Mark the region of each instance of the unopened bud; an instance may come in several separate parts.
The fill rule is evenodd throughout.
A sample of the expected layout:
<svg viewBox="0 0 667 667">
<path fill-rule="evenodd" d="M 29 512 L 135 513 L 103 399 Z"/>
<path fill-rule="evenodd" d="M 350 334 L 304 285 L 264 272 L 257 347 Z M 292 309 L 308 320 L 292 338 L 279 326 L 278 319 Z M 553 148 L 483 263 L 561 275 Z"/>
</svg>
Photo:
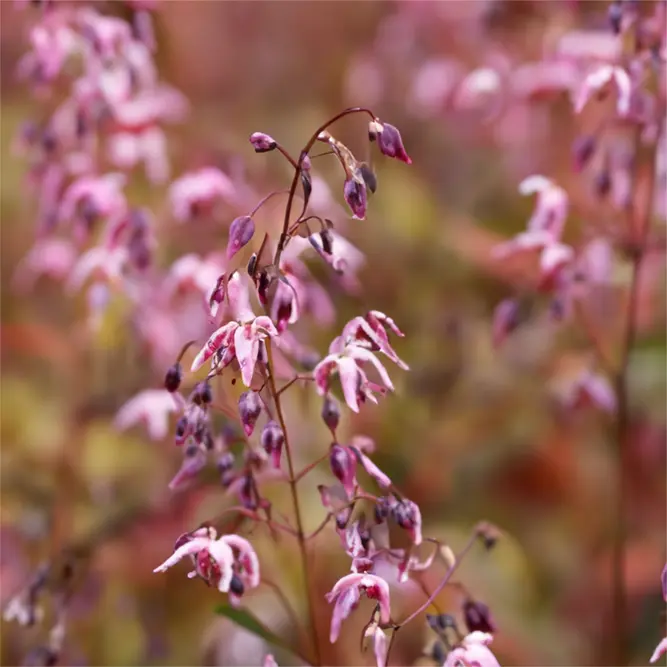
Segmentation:
<svg viewBox="0 0 667 667">
<path fill-rule="evenodd" d="M 245 433 L 247 437 L 251 436 L 254 430 L 255 424 L 261 413 L 262 407 L 262 403 L 259 394 L 251 390 L 242 393 L 239 399 L 238 404 L 239 414 L 243 427 Z"/>
<path fill-rule="evenodd" d="M 245 474 L 239 493 L 239 498 L 243 507 L 253 511 L 257 509 L 257 505 L 255 485 L 253 477 L 251 473 Z"/>
<path fill-rule="evenodd" d="M 367 196 L 365 184 L 353 178 L 348 178 L 344 184 L 344 198 L 356 219 L 364 220 L 365 216 L 367 204 Z"/>
<path fill-rule="evenodd" d="M 189 422 L 186 416 L 181 416 L 176 423 L 175 432 L 175 443 L 178 445 L 182 445 L 184 442 L 189 432 L 190 428 Z"/>
<path fill-rule="evenodd" d="M 346 448 L 336 443 L 331 446 L 329 459 L 330 465 L 333 474 L 342 484 L 347 492 L 350 493 L 354 490 L 354 485 L 356 466 L 356 456 Z"/>
<path fill-rule="evenodd" d="M 234 573 L 230 582 L 229 589 L 230 592 L 238 596 L 242 596 L 244 592 L 245 587 L 241 579 L 238 574 Z"/>
<path fill-rule="evenodd" d="M 262 431 L 260 440 L 262 448 L 271 458 L 274 468 L 279 469 L 282 450 L 285 441 L 285 437 L 281 428 L 277 422 L 272 420 L 267 423 Z"/>
<path fill-rule="evenodd" d="M 331 432 L 335 433 L 340 420 L 340 408 L 338 402 L 330 395 L 325 396 L 321 412 L 322 419 Z"/>
<path fill-rule="evenodd" d="M 253 219 L 249 216 L 241 216 L 232 221 L 229 230 L 229 236 L 226 254 L 229 261 L 238 251 L 250 242 L 254 234 L 255 226 Z"/>
<path fill-rule="evenodd" d="M 496 629 L 495 625 L 492 620 L 488 606 L 480 602 L 471 600 L 466 600 L 463 606 L 464 619 L 469 632 L 473 632 L 478 631 L 486 633 L 493 633 Z"/>
<path fill-rule="evenodd" d="M 256 153 L 261 153 L 271 151 L 275 149 L 277 145 L 277 142 L 267 134 L 260 132 L 256 132 L 250 135 L 249 139 Z"/>
<path fill-rule="evenodd" d="M 577 138 L 572 145 L 572 157 L 575 171 L 580 171 L 584 169 L 592 157 L 595 151 L 597 143 L 595 136 L 591 135 L 585 135 Z"/>
<path fill-rule="evenodd" d="M 394 126 L 388 123 L 377 123 L 381 129 L 377 135 L 377 141 L 379 149 L 385 156 L 403 161 L 407 164 L 411 164 L 412 162 L 405 149 L 399 130 Z"/>
<path fill-rule="evenodd" d="M 191 396 L 191 400 L 198 405 L 209 405 L 212 401 L 212 388 L 208 382 L 198 382 L 194 389 Z"/>
<path fill-rule="evenodd" d="M 612 185 L 611 176 L 608 170 L 604 169 L 604 170 L 597 174 L 594 180 L 594 188 L 595 192 L 601 199 L 606 197 L 609 193 L 611 189 Z"/>
<path fill-rule="evenodd" d="M 166 390 L 172 393 L 178 390 L 181 382 L 183 373 L 181 365 L 177 362 L 169 368 L 165 376 L 164 385 Z"/>
</svg>

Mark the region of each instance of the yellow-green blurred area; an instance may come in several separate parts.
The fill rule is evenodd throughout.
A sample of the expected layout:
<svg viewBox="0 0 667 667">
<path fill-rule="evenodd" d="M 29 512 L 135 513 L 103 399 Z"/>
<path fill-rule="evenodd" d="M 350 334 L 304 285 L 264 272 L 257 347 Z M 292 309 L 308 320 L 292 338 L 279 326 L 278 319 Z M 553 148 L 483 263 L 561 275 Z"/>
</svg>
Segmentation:
<svg viewBox="0 0 667 667">
<path fill-rule="evenodd" d="M 349 318 L 373 308 L 389 314 L 407 335 L 394 346 L 411 371 L 387 364 L 397 392 L 344 416 L 340 440 L 364 433 L 377 441 L 374 460 L 422 510 L 425 534 L 460 549 L 479 520 L 494 523 L 503 535 L 494 550 L 474 549 L 454 578 L 491 608 L 498 630 L 493 647 L 502 665 L 604 664 L 611 602 L 610 547 L 614 528 L 618 453 L 611 416 L 594 410 L 566 411 L 555 400 L 551 385 L 592 360 L 588 339 L 574 323 L 552 324 L 545 301 L 537 301 L 532 318 L 496 350 L 491 343 L 491 317 L 497 303 L 525 285 L 521 271 L 493 260 L 492 246 L 524 229 L 534 202 L 517 194 L 517 183 L 530 174 L 543 173 L 563 186 L 573 198 L 565 238 L 576 245 L 596 222 L 619 220 L 611 205 L 594 197 L 590 174 L 573 173 L 569 146 L 582 129 L 565 94 L 508 103 L 508 111 L 494 114 L 489 107 L 451 110 L 435 94 L 445 70 L 422 83 L 421 99 L 436 99 L 429 107 L 416 103 L 416 82 L 427 64 L 452 61 L 468 72 L 506 58 L 510 68 L 539 60 L 554 36 L 579 28 L 606 30 L 606 2 L 192 2 L 164 0 L 155 11 L 160 75 L 187 95 L 192 107 L 187 122 L 167 128 L 173 175 L 207 162 L 241 174 L 259 193 L 289 186 L 290 173 L 275 154 L 256 155 L 246 138 L 254 131 L 266 131 L 296 154 L 317 126 L 344 107 L 369 104 L 379 117 L 399 126 L 413 166 L 372 154 L 379 185 L 365 221 L 350 220 L 344 233 L 367 255 L 358 296 L 331 289 L 338 310 L 335 330 L 312 329 L 311 341 L 322 354 Z M 226 596 L 187 576 L 186 562 L 161 575 L 151 571 L 171 553 L 175 539 L 234 503 L 211 476 L 194 490 L 170 494 L 166 486 L 180 465 L 182 452 L 168 439 L 152 443 L 141 427 L 119 434 L 111 424 L 118 408 L 140 390 L 161 385 L 163 372 L 154 368 L 137 334 L 127 324 L 124 297 L 114 298 L 99 333 L 91 335 L 85 327 L 85 297 L 44 278 L 26 295 L 11 287 L 15 268 L 35 240 L 35 195 L 25 181 L 27 164 L 12 153 L 12 141 L 23 120 L 40 119 L 51 102 L 35 99 L 13 73 L 35 15 L 2 1 L 1 204 L 2 226 L 2 460 L 0 600 L 4 606 L 41 564 L 62 556 L 69 545 L 87 545 L 77 562 L 61 664 L 120 665 L 258 665 L 272 649 L 213 613 Z M 628 619 L 633 664 L 645 664 L 665 629 L 659 577 L 665 558 L 665 421 L 664 268 L 659 257 L 642 286 L 638 341 L 630 360 L 630 452 L 626 458 Z M 372 664 L 372 653 L 359 654 L 360 635 L 373 607 L 366 600 L 345 624 L 338 644 L 328 644 L 331 609 L 324 596 L 350 565 L 331 526 L 309 544 L 315 579 L 313 597 L 325 664 Z M 137 172 L 128 191 L 132 204 L 150 206 L 157 214 L 157 262 L 164 268 L 181 254 L 225 249 L 226 227 L 194 222 L 186 228 L 160 222 L 168 206 L 165 187 L 153 187 Z M 274 541 L 265 525 L 243 527 L 258 551 L 263 578 L 280 586 L 304 623 L 308 616 L 298 549 L 289 535 Z M 323 455 L 331 444 L 314 391 L 298 388 L 286 394 L 286 417 L 298 469 Z M 618 255 L 612 294 L 593 323 L 615 360 L 620 341 L 628 266 Z M 47 592 L 44 621 L 30 630 L 2 621 L 2 664 L 19 664 L 30 649 L 46 642 L 54 610 Z M 279 636 L 298 641 L 298 632 L 268 585 L 246 595 L 243 602 Z M 316 486 L 333 480 L 325 462 L 298 485 L 307 532 L 325 517 Z M 413 665 L 432 638 L 424 622 L 418 620 L 399 632 L 391 663 Z M 337 126 L 336 134 L 360 156 L 368 154 L 366 121 L 351 117 Z M 401 620 L 425 600 L 419 586 L 392 588 L 392 617 Z M 277 513 L 292 517 L 288 486 L 275 484 L 264 488 Z M 436 602 L 461 623 L 462 590 L 448 586 Z M 342 180 L 334 162 L 312 161 L 342 202 Z M 433 590 L 446 568 L 439 562 L 421 578 Z M 325 267 L 313 261 L 314 270 L 327 284 Z M 279 665 L 295 659 L 275 650 Z M 99 6 L 121 14 L 120 2 Z"/>
</svg>

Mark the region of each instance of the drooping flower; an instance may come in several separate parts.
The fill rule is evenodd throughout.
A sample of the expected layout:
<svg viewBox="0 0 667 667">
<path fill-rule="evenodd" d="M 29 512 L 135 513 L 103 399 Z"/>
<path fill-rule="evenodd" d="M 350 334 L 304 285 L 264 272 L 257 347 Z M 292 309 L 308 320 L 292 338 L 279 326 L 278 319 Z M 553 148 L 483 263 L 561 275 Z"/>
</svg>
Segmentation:
<svg viewBox="0 0 667 667">
<path fill-rule="evenodd" d="M 217 168 L 211 167 L 206 167 L 193 172 L 189 172 L 173 182 L 169 191 L 169 197 L 174 217 L 180 222 L 191 220 L 201 213 L 209 211 L 217 200 L 230 201 L 235 198 L 235 189 L 231 180 Z"/>
<path fill-rule="evenodd" d="M 231 321 L 222 326 L 213 333 L 193 361 L 191 369 L 193 372 L 197 370 L 209 359 L 221 349 L 227 365 L 236 357 L 239 364 L 244 384 L 249 387 L 251 383 L 256 363 L 258 358 L 260 342 L 269 337 L 278 336 L 278 332 L 268 316 L 259 316 L 248 322 Z"/>
<path fill-rule="evenodd" d="M 209 526 L 182 535 L 176 542 L 173 554 L 163 563 L 154 569 L 155 573 L 164 572 L 187 556 L 191 557 L 195 569 L 187 574 L 189 579 L 198 576 L 206 581 L 209 586 L 213 586 L 222 592 L 227 592 L 239 599 L 245 590 L 257 587 L 260 581 L 260 572 L 258 558 L 251 544 L 245 539 L 237 535 L 224 535 L 218 538 L 215 529 Z"/>
<path fill-rule="evenodd" d="M 388 644 L 387 636 L 377 623 L 372 623 L 366 628 L 364 635 L 364 639 L 370 641 L 372 645 L 376 663 L 376 667 L 385 667 L 388 648 L 389 642 Z"/>
<path fill-rule="evenodd" d="M 592 97 L 613 81 L 617 89 L 617 100 L 616 109 L 619 116 L 624 117 L 630 113 L 632 89 L 631 79 L 626 70 L 618 66 L 606 64 L 599 67 L 587 75 L 578 91 L 574 103 L 575 113 L 580 113 Z"/>
<path fill-rule="evenodd" d="M 467 635 L 462 641 L 459 646 L 455 648 L 448 654 L 443 667 L 459 667 L 463 665 L 467 667 L 501 667 L 494 655 L 488 647 L 493 640 L 492 634 L 476 631 Z"/>
<path fill-rule="evenodd" d="M 372 352 L 355 344 L 350 344 L 342 347 L 340 339 L 336 339 L 330 347 L 330 354 L 317 364 L 313 372 L 317 393 L 323 396 L 330 390 L 330 378 L 334 373 L 338 373 L 345 399 L 349 407 L 355 412 L 359 412 L 359 403 L 368 400 L 378 403 L 373 391 L 384 393 L 386 389 L 393 392 L 394 387 L 385 368 Z M 385 387 L 370 382 L 362 366 L 368 362 L 372 364 L 378 372 Z"/>
<path fill-rule="evenodd" d="M 357 607 L 362 594 L 369 598 L 378 602 L 380 609 L 380 624 L 387 624 L 390 620 L 390 607 L 389 586 L 385 580 L 373 574 L 359 573 L 353 573 L 345 576 L 338 581 L 330 592 L 326 594 L 327 601 L 334 604 L 334 608 L 331 621 L 330 640 L 334 644 L 339 636 L 342 623 Z"/>
<path fill-rule="evenodd" d="M 166 390 L 144 390 L 136 395 L 122 406 L 115 417 L 114 424 L 120 430 L 125 430 L 143 421 L 146 425 L 150 437 L 155 440 L 162 440 L 168 434 L 168 417 L 170 413 L 178 411 L 180 406 L 177 402 L 176 395 Z"/>
<path fill-rule="evenodd" d="M 369 139 L 377 141 L 378 146 L 382 154 L 388 157 L 397 159 L 409 165 L 412 161 L 405 149 L 399 130 L 394 126 L 388 123 L 380 122 L 377 118 L 369 123 Z"/>
</svg>

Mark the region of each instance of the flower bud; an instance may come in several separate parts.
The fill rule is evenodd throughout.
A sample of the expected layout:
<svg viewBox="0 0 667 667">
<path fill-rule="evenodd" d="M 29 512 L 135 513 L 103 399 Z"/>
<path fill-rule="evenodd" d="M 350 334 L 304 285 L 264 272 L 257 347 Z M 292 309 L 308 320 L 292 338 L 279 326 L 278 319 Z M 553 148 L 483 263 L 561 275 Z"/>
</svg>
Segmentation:
<svg viewBox="0 0 667 667">
<path fill-rule="evenodd" d="M 353 493 L 356 480 L 355 472 L 356 470 L 356 457 L 349 449 L 335 443 L 331 446 L 329 459 L 332 472 L 336 478 L 340 481 L 349 496 Z"/>
<path fill-rule="evenodd" d="M 608 19 L 613 33 L 617 35 L 621 32 L 621 28 L 623 15 L 623 9 L 621 0 L 614 0 L 610 5 L 608 9 Z"/>
<path fill-rule="evenodd" d="M 178 390 L 182 379 L 182 366 L 177 362 L 169 368 L 165 376 L 164 385 L 166 390 L 172 393 Z"/>
<path fill-rule="evenodd" d="M 229 236 L 226 254 L 229 261 L 240 249 L 247 245 L 254 235 L 255 227 L 253 219 L 249 216 L 241 216 L 232 221 L 229 230 Z"/>
<path fill-rule="evenodd" d="M 169 489 L 173 491 L 179 488 L 194 477 L 206 466 L 207 460 L 206 452 L 202 450 L 199 446 L 193 444 L 187 447 L 184 453 L 185 455 L 181 467 L 169 484 Z"/>
<path fill-rule="evenodd" d="M 589 135 L 579 136 L 573 143 L 572 148 L 572 157 L 575 171 L 582 171 L 591 159 L 595 151 L 597 143 L 595 136 Z"/>
<path fill-rule="evenodd" d="M 367 203 L 367 198 L 366 187 L 363 183 L 353 178 L 349 178 L 345 181 L 344 188 L 344 197 L 353 214 L 354 218 L 362 220 L 365 218 Z"/>
<path fill-rule="evenodd" d="M 259 394 L 250 390 L 243 393 L 239 398 L 238 404 L 239 414 L 246 436 L 250 437 L 253 433 L 256 422 L 261 413 L 262 407 L 262 403 Z"/>
<path fill-rule="evenodd" d="M 253 147 L 256 153 L 262 153 L 271 151 L 275 149 L 277 145 L 277 142 L 267 134 L 260 132 L 256 132 L 250 135 L 249 140 Z"/>
<path fill-rule="evenodd" d="M 367 164 L 363 163 L 359 167 L 359 172 L 362 177 L 367 188 L 373 193 L 375 193 L 377 189 L 377 178 L 375 174 Z"/>
<path fill-rule="evenodd" d="M 511 333 L 520 325 L 520 303 L 515 299 L 505 299 L 497 305 L 494 311 L 492 325 L 492 338 L 494 347 L 499 347 L 507 337 Z"/>
<path fill-rule="evenodd" d="M 274 468 L 279 469 L 282 449 L 285 441 L 284 433 L 277 422 L 272 420 L 267 423 L 262 431 L 260 440 L 262 448 L 271 458 Z"/>
<path fill-rule="evenodd" d="M 377 135 L 377 141 L 379 149 L 385 156 L 403 161 L 407 164 L 411 164 L 412 160 L 408 155 L 404 147 L 400 133 L 396 127 L 390 124 L 377 121 L 375 127 L 378 130 Z"/>
<path fill-rule="evenodd" d="M 197 384 L 192 392 L 191 399 L 196 405 L 209 405 L 212 401 L 212 388 L 208 382 L 203 381 L 198 383 Z"/>
<path fill-rule="evenodd" d="M 474 601 L 469 599 L 464 602 L 463 609 L 464 619 L 469 632 L 473 632 L 478 631 L 486 633 L 493 633 L 496 629 L 495 625 L 492 620 L 488 606 L 480 602 Z"/>
<path fill-rule="evenodd" d="M 336 430 L 338 426 L 340 418 L 340 408 L 338 402 L 332 397 L 326 394 L 321 411 L 321 417 L 325 424 L 333 434 Z"/>
<path fill-rule="evenodd" d="M 188 420 L 185 415 L 180 417 L 176 423 L 175 432 L 175 443 L 178 445 L 182 445 L 190 431 L 190 425 Z"/>
<path fill-rule="evenodd" d="M 224 453 L 217 459 L 217 468 L 220 473 L 225 472 L 229 470 L 233 469 L 235 461 L 234 456 L 230 451 Z"/>
<path fill-rule="evenodd" d="M 600 173 L 597 174 L 594 180 L 594 190 L 598 197 L 602 199 L 608 195 L 611 189 L 612 185 L 611 175 L 607 169 L 603 169 Z"/>
<path fill-rule="evenodd" d="M 413 502 L 409 500 L 403 500 L 392 506 L 392 513 L 397 524 L 402 528 L 408 531 L 411 539 L 416 546 L 422 542 L 421 526 L 422 521 L 420 511 L 417 505 Z"/>
</svg>

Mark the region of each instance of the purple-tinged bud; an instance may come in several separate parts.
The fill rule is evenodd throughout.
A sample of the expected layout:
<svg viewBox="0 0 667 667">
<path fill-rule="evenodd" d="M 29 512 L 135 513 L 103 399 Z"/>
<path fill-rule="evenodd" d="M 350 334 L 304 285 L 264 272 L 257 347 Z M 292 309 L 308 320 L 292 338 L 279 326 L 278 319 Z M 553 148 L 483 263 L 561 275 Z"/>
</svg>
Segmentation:
<svg viewBox="0 0 667 667">
<path fill-rule="evenodd" d="M 250 390 L 243 393 L 239 398 L 238 404 L 239 414 L 243 427 L 245 433 L 247 437 L 251 436 L 254 430 L 255 424 L 261 413 L 262 407 L 262 403 L 259 394 Z"/>
<path fill-rule="evenodd" d="M 359 167 L 359 173 L 363 179 L 367 189 L 374 193 L 376 192 L 377 188 L 377 178 L 375 174 L 367 164 L 363 163 Z"/>
<path fill-rule="evenodd" d="M 431 652 L 431 656 L 436 663 L 436 664 L 441 665 L 445 663 L 447 653 L 443 644 L 441 641 L 435 641 L 432 648 Z"/>
<path fill-rule="evenodd" d="M 209 405 L 212 401 L 212 389 L 209 383 L 204 381 L 196 384 L 191 396 L 191 400 L 198 405 Z"/>
<path fill-rule="evenodd" d="M 250 135 L 249 139 L 256 153 L 262 153 L 271 151 L 275 149 L 278 143 L 269 135 L 261 132 L 256 132 Z"/>
<path fill-rule="evenodd" d="M 417 505 L 413 502 L 409 500 L 403 500 L 392 506 L 392 513 L 397 524 L 402 528 L 407 530 L 414 544 L 419 545 L 422 541 L 421 525 L 422 521 L 421 517 L 421 513 Z"/>
<path fill-rule="evenodd" d="M 331 446 L 329 459 L 332 472 L 336 478 L 340 481 L 348 495 L 353 494 L 356 481 L 356 467 L 357 461 L 355 456 L 349 449 L 335 443 Z"/>
<path fill-rule="evenodd" d="M 490 611 L 487 605 L 480 602 L 467 599 L 463 606 L 463 611 L 465 623 L 470 633 L 477 631 L 488 633 L 493 633 L 497 630 L 493 621 L 492 622 Z"/>
<path fill-rule="evenodd" d="M 321 413 L 321 417 L 325 424 L 333 434 L 337 429 L 340 419 L 340 408 L 338 403 L 335 399 L 328 395 L 326 395 L 324 400 Z"/>
<path fill-rule="evenodd" d="M 207 460 L 206 452 L 202 450 L 199 446 L 193 444 L 187 447 L 184 453 L 184 460 L 179 470 L 168 485 L 170 490 L 176 490 L 194 477 L 206 466 Z"/>
<path fill-rule="evenodd" d="M 434 615 L 430 614 L 426 614 L 426 619 L 429 627 L 437 633 L 440 634 L 450 628 L 456 629 L 456 623 L 453 617 L 448 614 L 440 614 Z"/>
<path fill-rule="evenodd" d="M 229 231 L 228 243 L 226 253 L 228 260 L 232 258 L 238 251 L 250 242 L 254 234 L 255 226 L 253 219 L 249 216 L 241 216 L 232 221 Z"/>
<path fill-rule="evenodd" d="M 383 523 L 387 519 L 390 514 L 391 510 L 391 503 L 388 497 L 382 495 L 378 500 L 374 508 L 374 512 L 375 522 L 378 524 Z"/>
<path fill-rule="evenodd" d="M 272 463 L 274 468 L 279 469 L 280 467 L 282 450 L 285 440 L 284 434 L 278 423 L 272 420 L 267 423 L 262 431 L 260 440 L 262 448 L 271 457 Z"/>
<path fill-rule="evenodd" d="M 362 220 L 365 218 L 367 203 L 367 198 L 366 187 L 361 178 L 361 182 L 353 178 L 349 178 L 345 181 L 344 188 L 344 197 L 353 214 L 354 218 Z"/>
<path fill-rule="evenodd" d="M 179 446 L 183 444 L 190 431 L 190 425 L 188 420 L 185 415 L 180 417 L 176 423 L 175 432 L 175 444 Z"/>
<path fill-rule="evenodd" d="M 169 368 L 165 376 L 164 385 L 165 389 L 172 393 L 179 389 L 183 374 L 181 364 L 177 362 Z"/>
<path fill-rule="evenodd" d="M 623 9 L 621 0 L 615 0 L 610 5 L 608 9 L 608 19 L 613 33 L 616 35 L 620 34 L 621 30 L 623 14 Z"/>
<path fill-rule="evenodd" d="M 241 579 L 238 574 L 234 573 L 230 582 L 229 587 L 230 592 L 237 596 L 242 596 L 245 590 L 245 587 Z"/>
<path fill-rule="evenodd" d="M 352 507 L 346 507 L 336 514 L 336 527 L 340 530 L 345 529 L 349 521 L 350 517 L 352 513 Z"/>
<path fill-rule="evenodd" d="M 594 135 L 586 135 L 578 137 L 573 143 L 572 148 L 572 155 L 574 170 L 578 172 L 582 171 L 588 163 L 594 154 L 597 146 L 597 141 Z"/>
<path fill-rule="evenodd" d="M 394 126 L 388 123 L 381 123 L 376 120 L 369 128 L 369 137 L 372 130 L 376 130 L 376 135 L 378 146 L 382 154 L 391 158 L 395 158 L 404 162 L 409 165 L 412 161 L 405 149 L 399 130 Z"/>
<path fill-rule="evenodd" d="M 252 474 L 248 473 L 244 478 L 239 491 L 239 499 L 243 507 L 250 510 L 256 510 L 258 505 L 257 504 L 255 484 Z"/>
<path fill-rule="evenodd" d="M 602 199 L 608 195 L 612 186 L 611 176 L 608 170 L 606 168 L 596 175 L 594 182 L 594 189 L 597 196 Z"/>
<path fill-rule="evenodd" d="M 235 463 L 235 459 L 233 454 L 229 451 L 224 453 L 217 459 L 217 468 L 220 473 L 233 469 Z"/>
<path fill-rule="evenodd" d="M 520 307 L 519 302 L 515 299 L 505 299 L 497 305 L 494 311 L 492 323 L 492 337 L 493 345 L 496 349 L 504 342 L 508 335 L 514 331 L 520 325 Z"/>
</svg>

